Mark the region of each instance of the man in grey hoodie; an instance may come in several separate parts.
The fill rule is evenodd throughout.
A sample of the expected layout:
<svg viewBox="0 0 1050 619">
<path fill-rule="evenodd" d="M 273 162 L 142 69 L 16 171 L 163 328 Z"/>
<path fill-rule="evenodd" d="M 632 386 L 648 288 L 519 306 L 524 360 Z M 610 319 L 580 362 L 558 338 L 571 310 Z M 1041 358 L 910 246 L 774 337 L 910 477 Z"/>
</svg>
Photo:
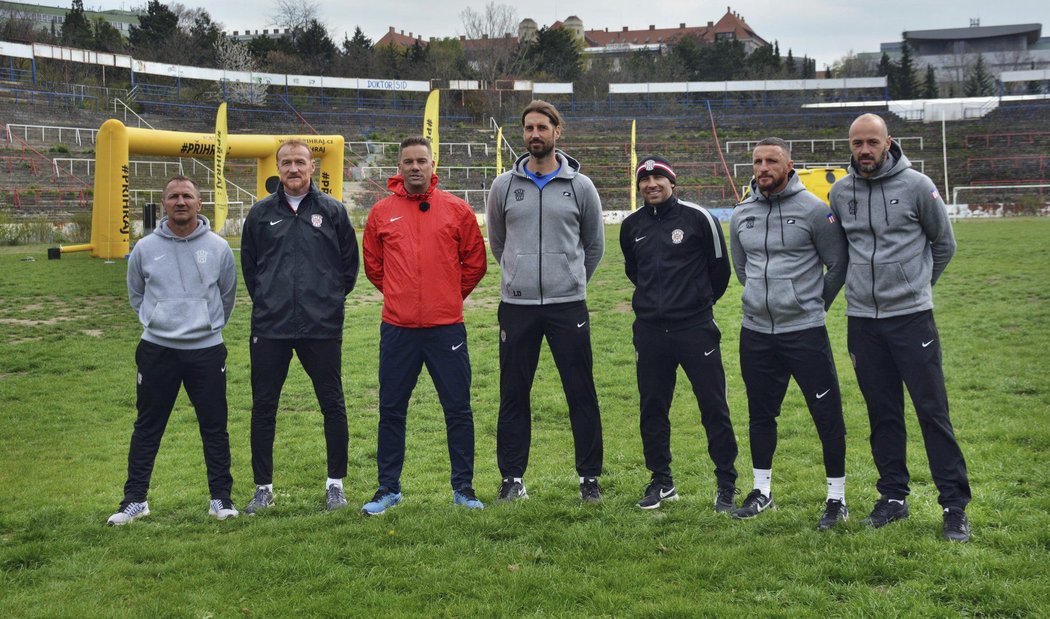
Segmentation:
<svg viewBox="0 0 1050 619">
<path fill-rule="evenodd" d="M 144 328 L 136 353 L 137 373 L 137 414 L 128 455 L 128 475 L 120 508 L 108 519 L 108 525 L 122 525 L 150 514 L 147 498 L 150 479 L 160 442 L 182 384 L 195 408 L 203 444 L 210 493 L 209 514 L 221 520 L 239 515 L 231 500 L 230 448 L 227 430 L 226 351 L 221 333 L 232 312 L 236 293 L 237 273 L 232 251 L 224 239 L 210 231 L 208 219 L 198 213 L 201 207 L 199 191 L 195 183 L 185 176 L 175 176 L 166 185 L 163 198 L 164 215 L 155 231 L 136 243 L 128 261 L 127 283 L 130 302 Z"/>
<path fill-rule="evenodd" d="M 932 289 L 953 255 L 957 244 L 943 201 L 931 179 L 912 168 L 898 144 L 890 137 L 884 120 L 875 114 L 865 114 L 853 121 L 848 134 L 852 156 L 848 175 L 831 187 L 830 204 L 849 241 L 849 263 L 846 284 L 849 350 L 859 385 L 866 401 L 871 429 L 870 443 L 879 478 L 877 485 L 881 497 L 865 522 L 875 528 L 908 517 L 909 474 L 906 463 L 906 429 L 904 417 L 903 386 L 907 387 L 917 414 L 932 475 L 943 511 L 943 535 L 947 540 L 968 541 L 970 533 L 965 508 L 971 497 L 965 461 L 950 422 L 939 338 L 933 315 Z"/>
<path fill-rule="evenodd" d="M 497 432 L 497 459 L 503 480 L 497 499 L 504 502 L 528 497 L 523 478 L 527 466 L 531 437 L 531 391 L 542 340 L 546 337 L 562 381 L 575 443 L 575 460 L 583 502 L 601 501 L 599 482 L 603 457 L 600 413 L 593 377 L 589 318 L 586 302 L 586 286 L 604 253 L 604 231 L 600 199 L 592 181 L 580 172 L 580 163 L 555 147 L 563 129 L 560 114 L 552 104 L 534 99 L 522 113 L 523 136 L 528 152 L 517 159 L 511 170 L 495 178 L 488 197 L 486 220 L 491 250 L 501 269 L 501 300 L 498 311 L 500 330 L 500 405 Z"/>
<path fill-rule="evenodd" d="M 733 262 L 738 279 L 744 285 L 740 350 L 740 365 L 748 396 L 750 445 L 754 474 L 754 489 L 732 517 L 751 518 L 775 506 L 770 489 L 773 457 L 777 446 L 777 419 L 791 376 L 802 391 L 821 440 L 828 490 L 824 511 L 817 528 L 825 531 L 848 517 L 845 499 L 845 432 L 838 379 L 825 323 L 825 314 L 844 283 L 847 264 L 846 238 L 827 205 L 807 190 L 793 169 L 788 143 L 778 137 L 759 140 L 753 154 L 753 176 L 749 196 L 735 208 L 731 219 L 730 234 Z"/>
</svg>

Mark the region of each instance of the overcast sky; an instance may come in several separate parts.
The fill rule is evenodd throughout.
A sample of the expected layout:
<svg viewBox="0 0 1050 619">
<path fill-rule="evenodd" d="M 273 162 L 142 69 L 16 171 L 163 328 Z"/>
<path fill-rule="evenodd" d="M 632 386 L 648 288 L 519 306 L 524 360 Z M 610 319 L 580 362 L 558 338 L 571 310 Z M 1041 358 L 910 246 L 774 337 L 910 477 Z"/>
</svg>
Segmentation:
<svg viewBox="0 0 1050 619">
<path fill-rule="evenodd" d="M 1035 23 L 1044 24 L 1043 37 L 1050 37 L 1050 3 L 1045 0 L 969 0 L 929 1 L 869 0 L 860 3 L 843 0 L 799 0 L 795 2 L 748 0 L 729 2 L 700 2 L 696 0 L 661 0 L 649 3 L 632 0 L 534 0 L 526 3 L 495 0 L 495 4 L 513 7 L 518 20 L 531 17 L 541 27 L 574 15 L 582 20 L 585 29 L 621 30 L 623 26 L 635 29 L 674 27 L 683 22 L 690 26 L 703 26 L 724 16 L 727 6 L 738 12 L 761 38 L 779 42 L 782 55 L 790 48 L 796 57 L 806 55 L 817 60 L 818 70 L 851 52 L 875 52 L 882 42 L 900 41 L 902 31 L 968 27 L 973 17 L 983 26 Z M 319 14 L 337 45 L 358 26 L 375 42 L 391 27 L 425 37 L 457 37 L 464 32 L 460 13 L 467 7 L 482 13 L 489 0 L 314 0 Z M 270 0 L 207 0 L 176 0 L 189 7 L 202 6 L 229 31 L 271 27 L 277 3 Z M 85 9 L 107 9 L 138 6 L 145 0 L 85 0 Z M 71 3 L 61 0 L 39 0 L 45 4 L 68 7 Z"/>
</svg>

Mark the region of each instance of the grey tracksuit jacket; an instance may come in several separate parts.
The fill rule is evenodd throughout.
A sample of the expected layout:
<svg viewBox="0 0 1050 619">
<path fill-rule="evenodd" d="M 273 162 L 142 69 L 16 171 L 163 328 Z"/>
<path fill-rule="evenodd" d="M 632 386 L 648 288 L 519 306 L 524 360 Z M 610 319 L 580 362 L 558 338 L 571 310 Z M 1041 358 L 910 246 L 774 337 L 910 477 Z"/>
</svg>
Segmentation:
<svg viewBox="0 0 1050 619">
<path fill-rule="evenodd" d="M 172 233 L 167 226 L 168 218 L 162 218 L 156 230 L 136 243 L 128 259 L 127 285 L 130 303 L 144 328 L 142 339 L 169 348 L 192 350 L 215 346 L 223 342 L 221 332 L 233 311 L 236 294 L 237 272 L 233 254 L 226 240 L 210 231 L 210 222 L 198 214 L 198 228 L 184 239 Z"/>
<path fill-rule="evenodd" d="M 526 154 L 518 158 L 511 169 L 497 177 L 490 188 L 486 212 L 486 223 L 491 251 L 501 267 L 501 298 L 505 303 L 524 305 L 540 305 L 585 300 L 587 282 L 593 275 L 604 253 L 604 230 L 600 198 L 592 181 L 580 171 L 580 163 L 558 149 L 556 156 L 560 164 L 559 173 L 541 189 L 525 173 Z"/>
<path fill-rule="evenodd" d="M 954 254 L 957 243 L 944 204 L 931 178 L 913 169 L 898 144 L 892 143 L 884 164 L 869 178 L 860 177 L 852 158 L 847 176 L 835 183 L 830 192 L 831 207 L 846 234 L 849 244 L 849 264 L 846 281 L 847 316 L 868 318 L 883 318 L 911 314 L 933 308 L 932 288 Z"/>
<path fill-rule="evenodd" d="M 750 330 L 767 334 L 793 332 L 824 325 L 826 312 L 841 288 L 846 277 L 847 249 L 845 235 L 826 204 L 807 190 L 793 169 L 784 191 L 767 197 L 760 192 L 756 181 L 752 179 L 750 195 L 734 209 L 729 227 L 732 258 L 738 279 L 744 285 L 742 317 L 742 326 Z"/>
</svg>

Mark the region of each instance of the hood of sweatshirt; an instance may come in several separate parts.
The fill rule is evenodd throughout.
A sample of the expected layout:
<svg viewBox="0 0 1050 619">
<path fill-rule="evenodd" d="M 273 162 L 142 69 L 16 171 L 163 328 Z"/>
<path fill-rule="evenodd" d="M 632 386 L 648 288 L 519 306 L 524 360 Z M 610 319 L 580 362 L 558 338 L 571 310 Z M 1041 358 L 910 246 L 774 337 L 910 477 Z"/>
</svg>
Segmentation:
<svg viewBox="0 0 1050 619">
<path fill-rule="evenodd" d="M 439 179 L 436 174 L 432 174 L 429 186 L 424 194 L 409 194 L 405 185 L 403 176 L 399 174 L 388 178 L 387 183 L 388 189 L 396 195 L 405 198 L 409 197 L 412 199 L 426 200 L 435 189 L 439 183 Z"/>
<path fill-rule="evenodd" d="M 559 164 L 559 168 L 555 178 L 573 179 L 580 172 L 581 166 L 579 162 L 562 151 L 555 149 L 555 156 Z M 527 177 L 525 166 L 530 156 L 527 152 L 516 160 L 511 170 L 513 174 L 523 177 Z"/>
</svg>

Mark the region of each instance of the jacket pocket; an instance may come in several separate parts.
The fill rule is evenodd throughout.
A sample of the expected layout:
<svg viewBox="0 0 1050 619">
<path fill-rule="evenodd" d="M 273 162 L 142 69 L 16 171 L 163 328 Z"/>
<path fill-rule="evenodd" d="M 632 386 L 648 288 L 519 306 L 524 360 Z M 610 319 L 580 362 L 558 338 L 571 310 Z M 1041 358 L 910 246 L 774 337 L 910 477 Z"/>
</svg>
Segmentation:
<svg viewBox="0 0 1050 619">
<path fill-rule="evenodd" d="M 539 254 L 519 254 L 514 257 L 512 268 L 504 274 L 504 293 L 508 298 L 523 299 L 539 299 Z"/>
<path fill-rule="evenodd" d="M 159 299 L 150 315 L 146 327 L 157 336 L 174 339 L 188 337 L 199 337 L 212 332 L 210 313 L 206 299 Z"/>
<path fill-rule="evenodd" d="M 554 299 L 571 297 L 582 293 L 581 279 L 583 274 L 578 275 L 574 273 L 567 257 L 564 253 L 550 253 L 542 255 L 541 274 L 542 291 L 544 299 Z M 582 262 L 580 266 L 582 271 Z"/>
<path fill-rule="evenodd" d="M 922 290 L 929 286 L 929 281 L 932 276 L 932 260 L 927 266 L 925 254 L 920 254 L 906 261 L 890 263 L 876 266 L 876 296 L 881 311 L 892 311 L 912 308 L 922 304 L 927 300 Z M 925 286 L 921 281 L 924 276 L 926 281 Z"/>
<path fill-rule="evenodd" d="M 875 308 L 873 295 L 873 287 L 872 268 L 870 263 L 859 264 L 851 262 L 847 266 L 846 291 L 848 309 L 859 311 L 874 312 Z"/>
<path fill-rule="evenodd" d="M 793 281 L 789 279 L 769 279 L 769 285 L 768 303 L 775 324 L 791 324 L 798 321 L 804 315 L 804 310 L 796 292 Z"/>
</svg>

